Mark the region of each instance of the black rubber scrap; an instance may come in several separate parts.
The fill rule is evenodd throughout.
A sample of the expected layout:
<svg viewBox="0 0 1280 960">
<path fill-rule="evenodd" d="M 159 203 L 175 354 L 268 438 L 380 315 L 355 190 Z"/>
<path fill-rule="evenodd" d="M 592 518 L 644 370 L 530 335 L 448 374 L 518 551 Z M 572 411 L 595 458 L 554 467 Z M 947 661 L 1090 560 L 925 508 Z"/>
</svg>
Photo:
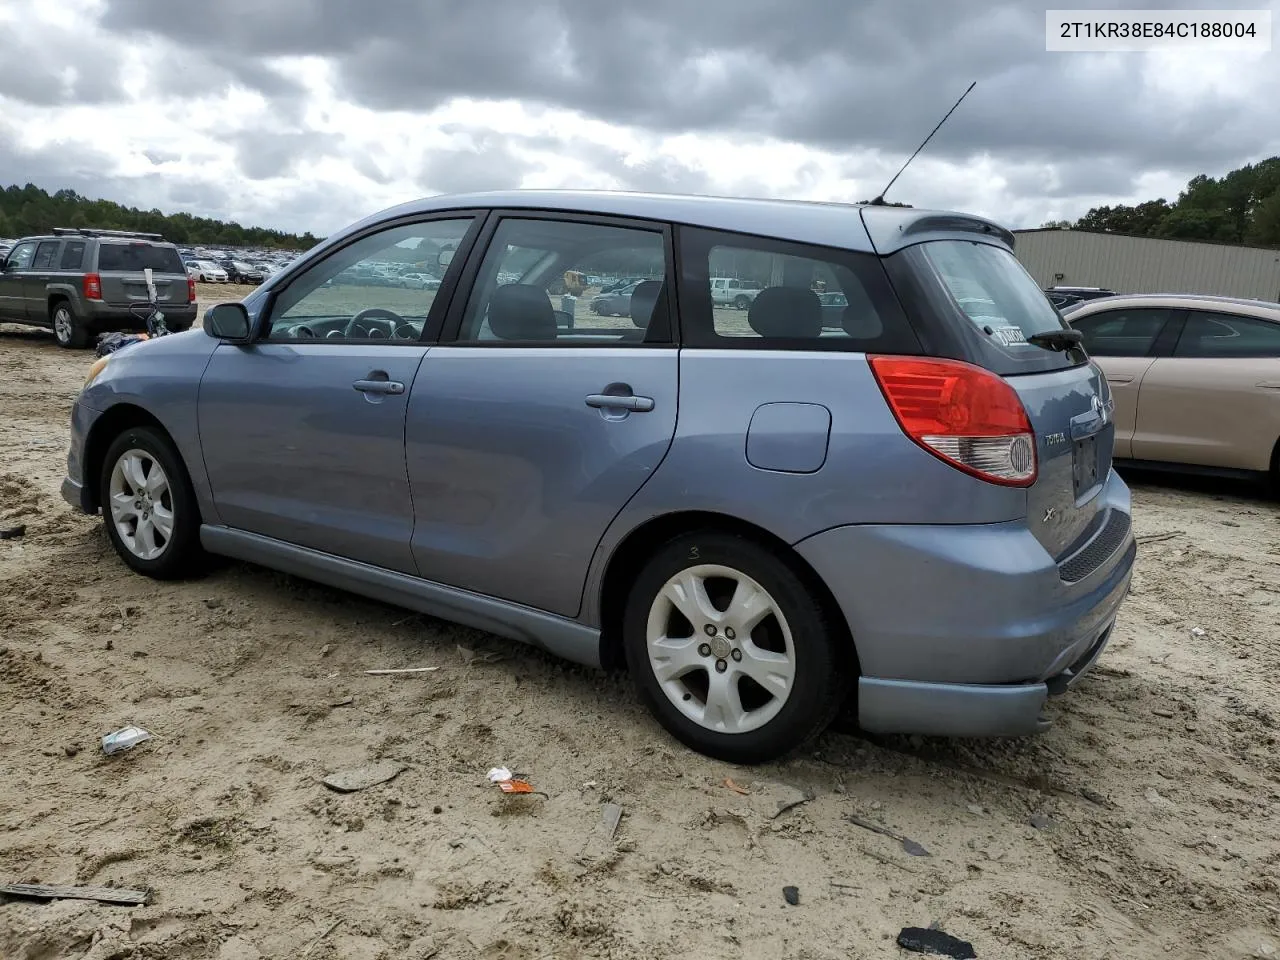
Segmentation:
<svg viewBox="0 0 1280 960">
<path fill-rule="evenodd" d="M 784 898 L 789 905 L 795 906 L 799 904 L 799 891 L 797 886 L 783 886 L 783 892 Z"/>
<path fill-rule="evenodd" d="M 917 953 L 949 957 L 955 960 L 976 960 L 977 956 L 971 943 L 959 939 L 940 930 L 915 927 L 902 928 L 897 938 L 897 945 L 906 950 Z"/>
<path fill-rule="evenodd" d="M 0 540 L 17 539 L 24 537 L 26 530 L 25 525 L 17 525 L 13 526 L 0 528 Z"/>
</svg>

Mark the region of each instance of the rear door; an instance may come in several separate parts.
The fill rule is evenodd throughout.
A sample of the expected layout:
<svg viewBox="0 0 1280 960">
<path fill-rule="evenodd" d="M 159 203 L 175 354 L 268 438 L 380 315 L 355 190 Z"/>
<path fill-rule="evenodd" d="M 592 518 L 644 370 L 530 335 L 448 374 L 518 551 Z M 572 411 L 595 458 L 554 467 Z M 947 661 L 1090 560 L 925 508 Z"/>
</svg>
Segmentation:
<svg viewBox="0 0 1280 960">
<path fill-rule="evenodd" d="M 442 242 L 463 240 L 474 219 L 454 214 L 436 219 L 403 223 L 372 230 L 301 271 L 271 296 L 258 339 L 247 345 L 219 344 L 201 381 L 198 430 L 217 513 L 226 525 L 345 558 L 405 573 L 417 573 L 409 547 L 414 518 L 404 451 L 405 414 L 411 390 L 444 308 L 435 291 L 353 285 L 340 275 L 351 265 L 374 259 L 434 256 Z"/>
<path fill-rule="evenodd" d="M 0 274 L 0 319 L 25 323 L 27 319 L 26 290 L 25 286 L 27 274 L 36 250 L 36 244 L 33 240 L 15 245 L 7 259 L 3 270 Z"/>
<path fill-rule="evenodd" d="M 1134 458 L 1133 443 L 1138 424 L 1139 396 L 1144 377 L 1155 361 L 1155 355 L 1163 333 L 1179 319 L 1179 312 L 1163 308 L 1119 308 L 1078 317 L 1072 314 L 1069 324 L 1083 334 L 1085 349 L 1103 372 L 1111 392 L 1114 404 L 1115 440 L 1114 457 L 1125 459 Z"/>
<path fill-rule="evenodd" d="M 1138 429 L 1133 444 L 1135 458 L 1236 470 L 1267 471 L 1280 434 L 1280 321 L 1201 310 L 1191 310 L 1170 355 L 1158 357 L 1144 379 L 1138 407 Z"/>
<path fill-rule="evenodd" d="M 673 440 L 676 418 L 678 360 L 662 289 L 671 275 L 669 230 L 659 225 L 613 219 L 513 214 L 496 217 L 484 255 L 471 257 L 463 283 L 473 291 L 456 299 L 444 340 L 427 355 L 410 399 L 406 432 L 408 463 L 416 516 L 412 551 L 422 577 L 567 616 L 578 613 L 589 562 L 609 523 L 655 471 Z M 656 281 L 629 296 L 631 315 L 617 318 L 592 315 L 578 299 L 572 328 L 558 327 L 547 289 L 568 270 L 652 277 Z"/>
<path fill-rule="evenodd" d="M 127 306 L 137 303 L 147 303 L 149 299 L 144 270 L 151 268 L 159 305 L 185 305 L 189 302 L 186 270 L 174 245 L 140 240 L 104 240 L 99 241 L 96 270 L 101 280 L 103 301 L 112 306 Z"/>
<path fill-rule="evenodd" d="M 1113 404 L 1107 384 L 1084 350 L 1061 341 L 1054 347 L 1035 345 L 1028 338 L 1069 330 L 1056 310 L 1008 248 L 990 240 L 940 239 L 922 243 L 894 255 L 912 272 L 937 279 L 947 301 L 933 295 L 928 278 L 918 292 L 926 308 L 918 312 L 926 338 L 940 348 L 1000 374 L 1019 394 L 1035 435 L 1039 477 L 1027 492 L 1027 525 L 1051 556 L 1059 560 L 1104 523 L 1102 489 L 1110 474 L 1114 444 Z"/>
</svg>

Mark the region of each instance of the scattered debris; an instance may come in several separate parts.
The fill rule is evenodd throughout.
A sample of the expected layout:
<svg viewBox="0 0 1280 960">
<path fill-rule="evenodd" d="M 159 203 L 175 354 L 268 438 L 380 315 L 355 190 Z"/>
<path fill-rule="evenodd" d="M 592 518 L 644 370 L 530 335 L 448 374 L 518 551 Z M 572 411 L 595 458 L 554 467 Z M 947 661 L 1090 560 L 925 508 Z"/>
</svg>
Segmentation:
<svg viewBox="0 0 1280 960">
<path fill-rule="evenodd" d="M 622 806 L 614 803 L 605 803 L 602 808 L 602 818 L 601 823 L 607 839 L 611 839 L 615 836 L 624 811 Z"/>
<path fill-rule="evenodd" d="M 767 782 L 752 782 L 751 799 L 750 805 L 757 814 L 768 820 L 777 819 L 781 814 L 794 807 L 814 799 L 813 793 L 783 783 Z"/>
<path fill-rule="evenodd" d="M 0 540 L 20 539 L 25 536 L 26 529 L 26 525 L 20 524 L 12 526 L 0 528 Z"/>
<path fill-rule="evenodd" d="M 1144 544 L 1158 542 L 1171 539 L 1184 534 L 1182 530 L 1173 530 L 1165 532 L 1143 536 L 1136 537 L 1136 541 L 1140 544 Z"/>
<path fill-rule="evenodd" d="M 128 726 L 102 737 L 103 754 L 110 755 L 131 749 L 139 743 L 152 739 L 152 734 L 139 726 Z"/>
<path fill-rule="evenodd" d="M 784 886 L 782 891 L 785 900 L 789 905 L 794 906 L 799 905 L 799 891 L 797 886 Z"/>
<path fill-rule="evenodd" d="M 348 696 L 340 700 L 330 703 L 331 708 L 335 708 L 353 705 L 354 701 L 353 697 Z"/>
<path fill-rule="evenodd" d="M 1087 786 L 1079 788 L 1079 795 L 1088 801 L 1104 808 L 1111 808 L 1113 805 L 1109 799 L 1097 791 Z"/>
<path fill-rule="evenodd" d="M 302 955 L 304 957 L 310 956 L 313 951 L 331 934 L 345 921 L 342 917 L 335 921 L 315 940 L 311 943 Z"/>
<path fill-rule="evenodd" d="M 976 815 L 986 815 L 986 810 L 982 805 L 976 804 L 969 804 L 966 808 L 969 813 Z"/>
<path fill-rule="evenodd" d="M 533 794 L 537 793 L 525 777 L 513 774 L 507 767 L 492 768 L 487 775 L 488 779 L 499 786 L 504 793 L 513 794 Z"/>
<path fill-rule="evenodd" d="M 325 644 L 320 650 L 320 657 L 326 657 L 332 653 L 335 648 L 334 644 Z"/>
<path fill-rule="evenodd" d="M 68 744 L 64 746 L 64 752 L 68 758 L 75 757 L 80 751 L 80 746 L 73 744 Z"/>
<path fill-rule="evenodd" d="M 723 784 L 725 787 L 738 794 L 744 796 L 750 795 L 750 791 L 737 784 L 730 778 L 725 778 Z"/>
<path fill-rule="evenodd" d="M 1192 636 L 1197 638 L 1201 638 L 1205 636 L 1205 631 L 1201 628 L 1197 626 L 1192 628 L 1190 632 Z"/>
<path fill-rule="evenodd" d="M 899 946 L 911 952 L 949 957 L 955 960 L 976 960 L 977 956 L 971 943 L 961 940 L 938 929 L 913 927 L 905 927 L 899 934 L 896 941 Z"/>
<path fill-rule="evenodd" d="M 1173 719 L 1176 714 L 1172 711 L 1164 708 L 1153 708 L 1151 712 L 1153 715 L 1167 719 Z"/>
<path fill-rule="evenodd" d="M 361 766 L 338 771 L 324 777 L 321 782 L 330 789 L 343 793 L 359 791 L 391 780 L 407 769 L 407 765 L 397 761 L 383 759 Z"/>
<path fill-rule="evenodd" d="M 414 674 L 432 672 L 439 670 L 439 666 L 426 666 L 428 667 L 365 670 L 365 674 L 370 675 L 391 675 Z"/>
<path fill-rule="evenodd" d="M 1034 813 L 1029 819 L 1029 824 L 1037 830 L 1048 831 L 1053 830 L 1057 824 L 1052 818 L 1042 813 Z"/>
<path fill-rule="evenodd" d="M 852 814 L 846 814 L 845 818 L 852 823 L 863 828 L 895 840 L 901 844 L 904 851 L 912 856 L 927 857 L 932 856 L 922 845 L 906 837 Z"/>
<path fill-rule="evenodd" d="M 35 884 L 0 884 L 0 895 L 12 897 L 47 900 L 66 899 L 91 900 L 107 904 L 136 906 L 150 904 L 152 893 L 150 888 L 141 890 L 98 886 L 66 886 Z"/>
<path fill-rule="evenodd" d="M 506 658 L 503 653 L 494 651 L 482 651 L 478 652 L 461 644 L 456 645 L 460 656 L 466 666 L 470 666 L 479 663 L 492 663 Z"/>
</svg>

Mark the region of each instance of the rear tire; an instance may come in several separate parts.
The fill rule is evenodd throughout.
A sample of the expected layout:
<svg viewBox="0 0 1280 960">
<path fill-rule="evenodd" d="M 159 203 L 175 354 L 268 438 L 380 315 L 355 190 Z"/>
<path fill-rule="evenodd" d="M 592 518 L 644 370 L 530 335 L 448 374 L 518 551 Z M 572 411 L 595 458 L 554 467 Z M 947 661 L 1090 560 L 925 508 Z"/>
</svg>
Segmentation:
<svg viewBox="0 0 1280 960">
<path fill-rule="evenodd" d="M 739 296 L 735 299 L 734 304 L 735 308 L 741 311 L 744 311 L 748 309 L 750 305 L 750 300 L 744 296 Z"/>
<path fill-rule="evenodd" d="M 160 580 L 180 579 L 203 571 L 207 556 L 199 543 L 200 511 L 188 472 L 170 438 L 155 428 L 142 426 L 126 429 L 108 446 L 99 480 L 99 497 L 108 537 L 122 560 L 135 572 Z"/>
<path fill-rule="evenodd" d="M 841 634 L 832 627 L 820 598 L 788 562 L 750 539 L 715 531 L 701 531 L 677 537 L 658 549 L 635 580 L 624 611 L 623 642 L 627 663 L 639 694 L 661 725 L 674 737 L 696 751 L 723 761 L 749 765 L 772 761 L 799 748 L 822 732 L 836 715 L 848 688 L 847 657 L 840 652 Z"/>
<path fill-rule="evenodd" d="M 84 349 L 89 343 L 89 333 L 82 321 L 77 318 L 68 301 L 63 300 L 54 302 L 51 308 L 51 322 L 56 342 L 63 348 L 72 349 Z"/>
</svg>

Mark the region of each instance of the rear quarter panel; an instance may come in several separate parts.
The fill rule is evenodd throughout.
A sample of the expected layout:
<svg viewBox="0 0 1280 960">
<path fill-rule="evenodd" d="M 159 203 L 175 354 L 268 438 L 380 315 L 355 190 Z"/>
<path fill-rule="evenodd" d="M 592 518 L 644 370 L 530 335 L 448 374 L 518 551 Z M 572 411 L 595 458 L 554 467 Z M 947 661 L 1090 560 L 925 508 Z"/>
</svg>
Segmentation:
<svg viewBox="0 0 1280 960">
<path fill-rule="evenodd" d="M 200 446 L 197 409 L 201 377 L 218 342 L 200 330 L 192 330 L 133 345 L 113 355 L 105 371 L 81 396 L 80 402 L 98 413 L 88 441 L 93 443 L 103 415 L 122 404 L 128 404 L 142 409 L 158 420 L 173 440 L 190 474 L 205 522 L 217 522 L 215 511 Z M 97 478 L 86 476 L 86 482 L 95 483 Z"/>
<path fill-rule="evenodd" d="M 594 557 L 582 614 L 590 625 L 600 624 L 599 591 L 608 560 L 627 535 L 651 519 L 685 510 L 723 514 L 750 523 L 791 544 L 826 529 L 848 524 L 997 523 L 1026 516 L 1026 490 L 983 483 L 945 464 L 910 441 L 897 425 L 863 354 L 750 350 L 681 350 L 679 414 L 675 438 L 664 462 L 609 527 Z M 809 404 L 829 410 L 830 418 L 802 417 L 790 422 L 813 424 L 814 437 L 767 437 L 766 450 L 785 442 L 790 452 L 779 454 L 779 466 L 789 457 L 806 472 L 763 469 L 748 461 L 748 429 L 759 408 L 771 404 Z M 825 449 L 816 470 L 812 454 L 819 444 Z"/>
</svg>

